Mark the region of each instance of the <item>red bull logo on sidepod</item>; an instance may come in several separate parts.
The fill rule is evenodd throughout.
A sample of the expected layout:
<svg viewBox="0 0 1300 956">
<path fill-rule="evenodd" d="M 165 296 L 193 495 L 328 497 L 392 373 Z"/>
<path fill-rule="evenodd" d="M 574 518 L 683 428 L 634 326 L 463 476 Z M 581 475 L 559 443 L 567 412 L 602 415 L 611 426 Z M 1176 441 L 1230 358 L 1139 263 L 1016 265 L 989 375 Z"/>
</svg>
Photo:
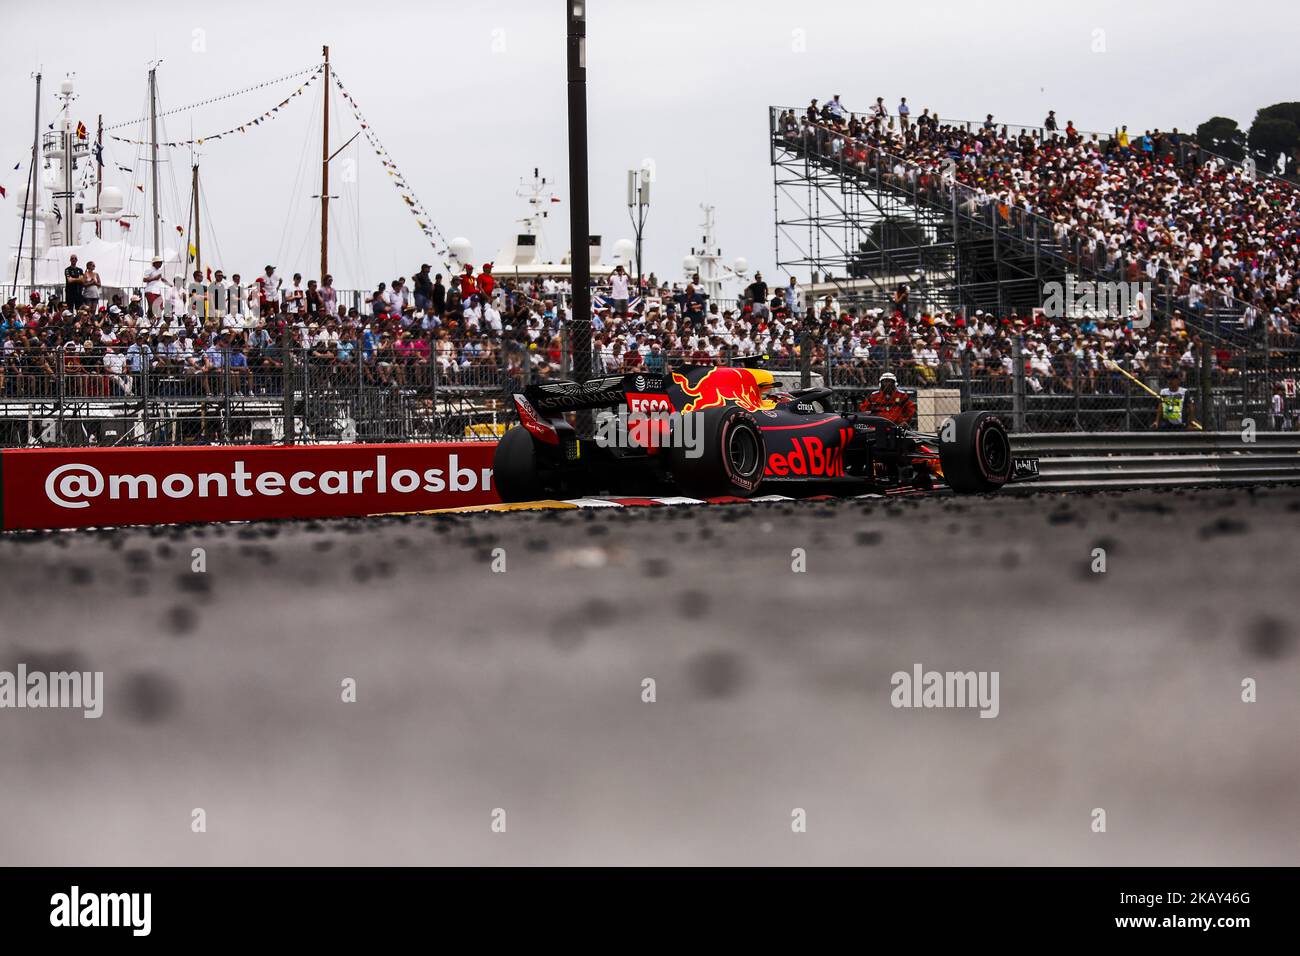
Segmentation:
<svg viewBox="0 0 1300 956">
<path fill-rule="evenodd" d="M 685 413 L 730 405 L 735 405 L 748 411 L 753 412 L 772 405 L 763 398 L 758 376 L 766 376 L 770 385 L 772 374 L 765 371 L 731 367 L 718 367 L 708 370 L 692 387 L 687 376 L 680 373 L 673 373 L 673 382 L 684 394 L 687 400 L 680 410 Z"/>
<path fill-rule="evenodd" d="M 782 477 L 804 477 L 837 478 L 845 476 L 843 450 L 852 438 L 852 428 L 839 429 L 838 440 L 828 446 L 821 437 L 814 435 L 794 438 L 789 447 L 783 451 L 769 453 L 766 468 L 767 475 Z"/>
</svg>

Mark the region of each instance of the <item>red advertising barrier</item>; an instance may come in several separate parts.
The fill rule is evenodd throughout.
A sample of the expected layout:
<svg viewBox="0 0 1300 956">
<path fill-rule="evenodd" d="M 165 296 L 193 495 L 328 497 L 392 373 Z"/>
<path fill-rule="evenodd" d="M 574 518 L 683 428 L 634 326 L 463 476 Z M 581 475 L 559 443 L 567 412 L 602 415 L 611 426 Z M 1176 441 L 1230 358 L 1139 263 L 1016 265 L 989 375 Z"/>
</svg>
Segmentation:
<svg viewBox="0 0 1300 956">
<path fill-rule="evenodd" d="M 499 501 L 490 476 L 495 442 L 436 444 L 351 444 L 304 446 L 217 446 L 150 448 L 80 448 L 0 450 L 0 529 L 38 529 L 120 525 L 352 516 L 485 504 Z"/>
</svg>

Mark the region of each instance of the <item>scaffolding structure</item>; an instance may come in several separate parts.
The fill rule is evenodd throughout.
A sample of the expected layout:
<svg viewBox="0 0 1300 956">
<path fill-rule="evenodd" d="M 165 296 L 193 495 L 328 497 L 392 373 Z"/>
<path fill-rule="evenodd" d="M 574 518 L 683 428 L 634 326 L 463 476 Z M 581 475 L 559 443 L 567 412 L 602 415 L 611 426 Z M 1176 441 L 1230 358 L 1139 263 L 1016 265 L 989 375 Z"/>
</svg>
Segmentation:
<svg viewBox="0 0 1300 956">
<path fill-rule="evenodd" d="M 1043 281 L 1062 279 L 1063 271 L 1042 243 L 1026 240 L 1022 230 L 998 228 L 998 222 L 978 219 L 959 207 L 955 194 L 909 188 L 895 178 L 884 159 L 865 169 L 830 158 L 817 144 L 781 136 L 779 118 L 786 108 L 772 107 L 769 112 L 770 162 L 773 169 L 774 237 L 777 269 L 809 278 L 814 297 L 832 292 L 844 307 L 867 308 L 892 302 L 899 286 L 907 285 L 911 307 L 932 310 L 984 309 L 1002 314 L 1014 309 L 1023 313 L 1040 304 Z"/>
</svg>

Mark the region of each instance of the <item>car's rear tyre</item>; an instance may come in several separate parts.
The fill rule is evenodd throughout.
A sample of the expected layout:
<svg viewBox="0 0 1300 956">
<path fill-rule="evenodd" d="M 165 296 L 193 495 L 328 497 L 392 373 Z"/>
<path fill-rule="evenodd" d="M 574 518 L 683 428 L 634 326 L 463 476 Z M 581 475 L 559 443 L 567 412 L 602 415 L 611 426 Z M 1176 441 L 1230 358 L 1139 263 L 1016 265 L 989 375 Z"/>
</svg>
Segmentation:
<svg viewBox="0 0 1300 956">
<path fill-rule="evenodd" d="M 498 443 L 493 460 L 493 477 L 497 492 L 503 502 L 522 502 L 538 500 L 547 497 L 547 491 L 539 472 L 534 438 L 523 426 L 516 426 L 509 429 Z"/>
<path fill-rule="evenodd" d="M 945 482 L 957 493 L 979 493 L 996 491 L 1011 479 L 1014 463 L 1008 432 L 998 416 L 988 411 L 968 411 L 955 416 L 944 423 L 940 430 L 938 444 Z"/>
<path fill-rule="evenodd" d="M 738 407 L 730 406 L 723 409 L 692 413 L 701 417 L 695 425 L 699 429 L 696 449 L 680 448 L 675 440 L 668 451 L 668 463 L 676 486 L 684 495 L 700 498 L 728 496 L 748 497 L 754 494 L 762 480 L 766 465 L 765 442 L 756 421 L 750 413 Z"/>
</svg>

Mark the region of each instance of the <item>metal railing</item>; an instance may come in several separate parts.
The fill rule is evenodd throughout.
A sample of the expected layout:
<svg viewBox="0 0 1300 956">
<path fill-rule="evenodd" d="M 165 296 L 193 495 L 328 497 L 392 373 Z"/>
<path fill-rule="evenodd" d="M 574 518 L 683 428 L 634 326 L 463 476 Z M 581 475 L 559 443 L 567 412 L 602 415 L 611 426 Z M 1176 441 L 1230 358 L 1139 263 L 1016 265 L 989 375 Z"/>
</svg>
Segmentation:
<svg viewBox="0 0 1300 956">
<path fill-rule="evenodd" d="M 512 370 L 505 353 L 473 349 L 450 358 L 413 349 L 403 352 L 386 343 L 365 349 L 314 348 L 210 349 L 183 354 L 154 353 L 151 349 L 23 349 L 0 355 L 0 446 L 146 445 L 439 440 L 493 437 L 504 422 L 505 398 Z M 529 369 L 528 375 L 550 374 L 548 370 Z"/>
<path fill-rule="evenodd" d="M 1012 447 L 1017 454 L 1039 457 L 1039 479 L 1023 486 L 1007 486 L 1013 490 L 1049 490 L 1251 484 L 1266 482 L 1300 482 L 1300 433 L 1272 433 L 1179 431 L 1175 432 L 1117 433 L 1085 436 L 1075 435 L 1013 434 Z"/>
<path fill-rule="evenodd" d="M 400 347 L 388 339 L 291 349 L 287 356 L 275 343 L 240 349 L 55 349 L 33 344 L 0 352 L 0 446 L 21 446 L 463 440 L 493 439 L 516 418 L 510 396 L 538 380 L 569 377 L 573 362 L 564 334 L 532 342 L 492 337 L 406 341 Z M 1165 374 L 1178 367 L 1194 400 L 1196 417 L 1210 428 L 1230 428 L 1248 417 L 1262 430 L 1297 427 L 1300 351 L 1201 345 L 1200 349 L 1107 366 L 1096 351 L 1032 352 L 1019 335 L 973 336 L 968 344 L 945 337 L 932 345 L 897 345 L 885 336 L 874 344 L 805 331 L 799 339 L 769 353 L 766 366 L 796 384 L 820 380 L 835 390 L 841 411 L 855 410 L 887 370 L 895 373 L 902 388 L 956 390 L 963 408 L 993 410 L 1005 415 L 1018 432 L 1138 431 L 1152 428 Z M 663 371 L 689 364 L 732 364 L 744 357 L 736 346 L 716 353 L 654 348 L 634 351 L 608 345 L 593 355 L 594 372 Z M 1273 416 L 1274 401 L 1282 403 L 1283 414 Z"/>
</svg>

